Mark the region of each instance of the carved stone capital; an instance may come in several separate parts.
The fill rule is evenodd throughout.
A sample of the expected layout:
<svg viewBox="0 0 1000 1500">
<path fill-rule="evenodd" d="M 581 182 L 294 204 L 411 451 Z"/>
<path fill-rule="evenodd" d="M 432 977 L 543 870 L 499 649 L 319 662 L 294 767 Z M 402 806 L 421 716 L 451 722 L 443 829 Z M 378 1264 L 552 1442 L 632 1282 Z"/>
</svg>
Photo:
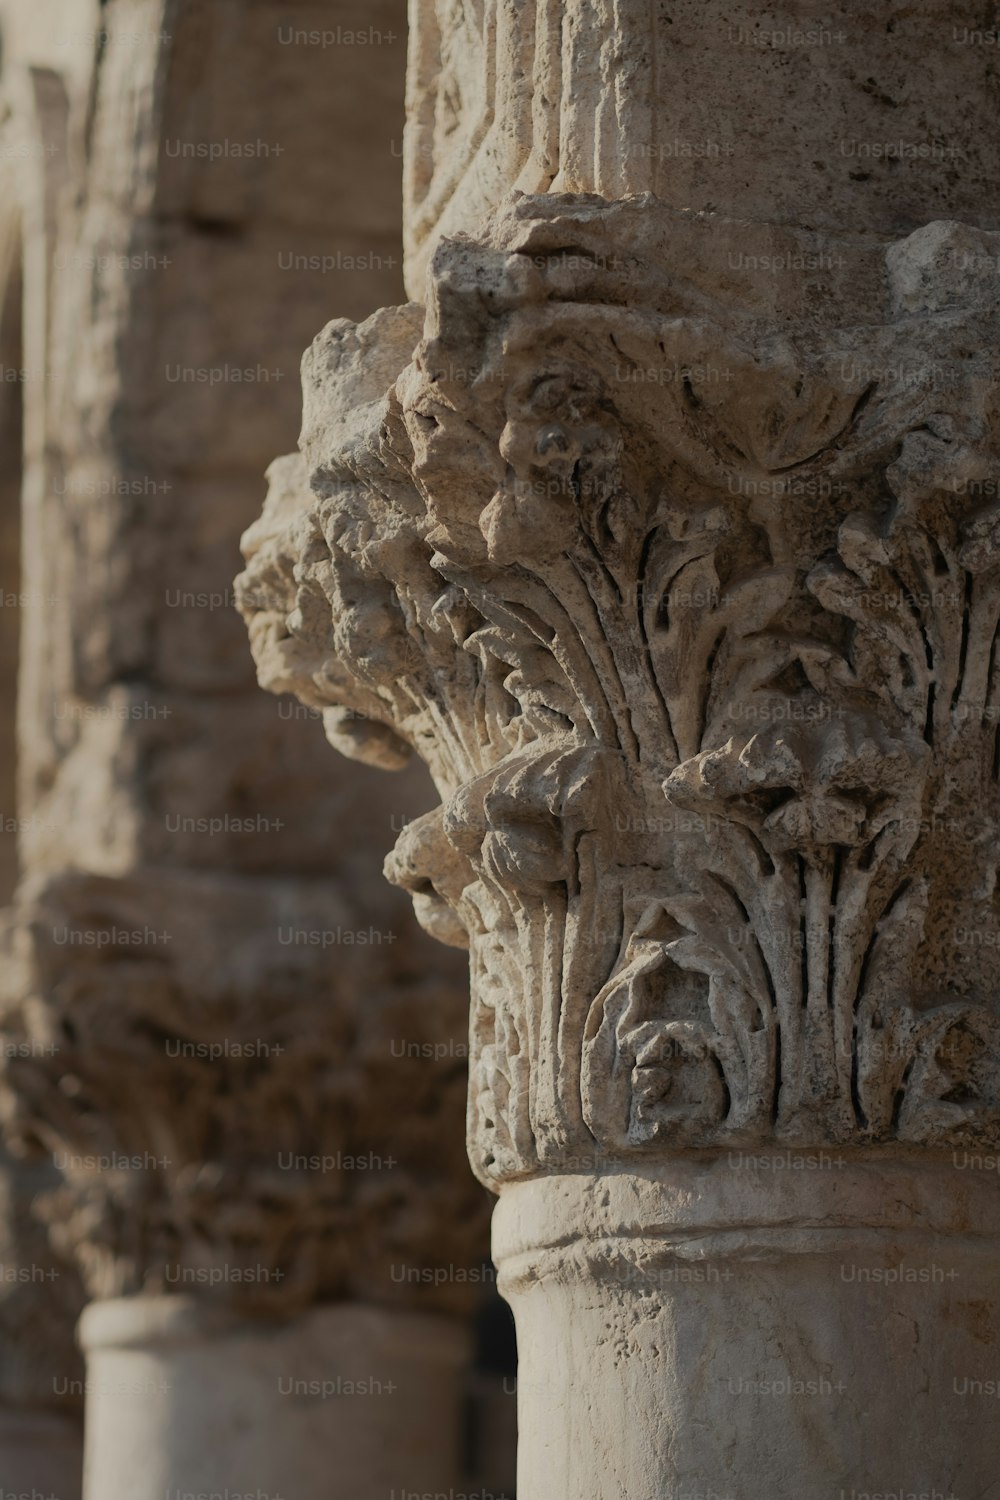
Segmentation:
<svg viewBox="0 0 1000 1500">
<path fill-rule="evenodd" d="M 606 1162 L 642 1164 L 679 1148 L 775 1142 L 965 1146 L 1000 1142 L 997 916 L 1000 562 L 997 342 L 1000 234 L 935 222 L 904 239 L 816 232 L 676 213 L 651 198 L 515 197 L 476 238 L 443 241 L 431 265 L 426 312 L 413 305 L 325 328 L 305 359 L 302 457 L 279 462 L 267 512 L 249 536 L 241 595 L 263 684 L 324 709 L 332 743 L 377 765 L 395 766 L 413 749 L 430 765 L 442 806 L 405 830 L 387 867 L 432 933 L 470 948 L 473 999 L 470 1146 L 475 1169 L 487 1184 Z"/>
<path fill-rule="evenodd" d="M 21 1154 L 49 1159 L 50 1171 L 38 1204 L 58 1252 L 78 1265 L 91 1299 L 161 1293 L 209 1297 L 243 1313 L 292 1316 L 312 1304 L 346 1299 L 464 1313 L 477 1294 L 487 1207 L 463 1160 L 460 1125 L 465 1104 L 464 988 L 444 971 L 422 978 L 419 931 L 373 927 L 372 913 L 394 911 L 335 881 L 256 880 L 149 870 L 121 880 L 75 873 L 28 888 L 5 934 L 0 1004 L 5 1042 L 0 1089 L 6 1136 Z M 393 1099 L 406 1097 L 413 1113 L 401 1139 Z"/>
</svg>

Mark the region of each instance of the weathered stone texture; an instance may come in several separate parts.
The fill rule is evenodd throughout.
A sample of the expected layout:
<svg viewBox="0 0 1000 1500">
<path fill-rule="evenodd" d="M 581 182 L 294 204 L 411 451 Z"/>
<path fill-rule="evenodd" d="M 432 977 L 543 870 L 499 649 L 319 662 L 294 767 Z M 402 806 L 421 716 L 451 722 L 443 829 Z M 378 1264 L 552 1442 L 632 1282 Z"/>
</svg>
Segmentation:
<svg viewBox="0 0 1000 1500">
<path fill-rule="evenodd" d="M 389 865 L 432 931 L 471 946 L 474 998 L 473 1153 L 486 1179 L 564 1168 L 593 1149 L 624 1159 L 683 1146 L 751 1141 L 996 1143 L 999 1100 L 995 946 L 973 940 L 994 922 L 997 686 L 992 658 L 1000 608 L 991 538 L 996 459 L 990 414 L 996 377 L 977 351 L 992 318 L 993 272 L 951 272 L 958 256 L 996 265 L 992 234 L 938 224 L 896 243 L 705 222 L 639 201 L 621 206 L 557 197 L 521 200 L 475 243 L 445 243 L 436 256 L 426 326 L 412 308 L 326 329 L 307 358 L 303 450 L 316 497 L 253 560 L 243 593 L 264 682 L 350 711 L 353 748 L 384 765 L 389 744 L 416 746 L 431 765 L 443 807 L 405 830 Z M 776 256 L 815 263 L 775 307 L 767 268 Z M 402 370 L 384 395 L 387 359 Z M 734 244 L 752 268 L 731 269 Z"/>
<path fill-rule="evenodd" d="M 413 6 L 405 178 L 408 289 L 419 299 L 432 250 L 441 237 L 473 229 L 511 192 L 598 192 L 610 201 L 650 190 L 672 208 L 823 228 L 906 232 L 939 218 L 956 218 L 1000 228 L 993 140 L 973 123 L 992 114 L 998 82 L 997 48 L 989 45 L 990 22 L 941 0 L 915 7 L 896 0 L 869 13 L 848 2 L 720 5 L 697 0 L 449 0 L 424 0 Z"/>
</svg>

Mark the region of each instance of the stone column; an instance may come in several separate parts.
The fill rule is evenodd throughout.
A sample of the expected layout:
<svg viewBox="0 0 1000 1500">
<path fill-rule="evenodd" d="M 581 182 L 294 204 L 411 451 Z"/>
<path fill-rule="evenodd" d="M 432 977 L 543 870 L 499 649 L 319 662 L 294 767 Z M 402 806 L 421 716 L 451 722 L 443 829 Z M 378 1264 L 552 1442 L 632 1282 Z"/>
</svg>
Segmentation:
<svg viewBox="0 0 1000 1500">
<path fill-rule="evenodd" d="M 427 802 L 418 776 L 390 802 L 362 769 L 332 779 L 319 714 L 259 695 L 230 593 L 233 562 L 271 453 L 295 439 L 299 350 L 330 304 L 356 312 L 401 294 L 397 163 L 389 138 L 404 92 L 399 1 L 301 8 L 279 3 L 90 2 L 64 6 L 50 33 L 53 71 L 18 76 L 35 87 L 21 113 L 26 291 L 24 563 L 20 672 L 21 882 L 0 955 L 0 1023 L 13 1048 L 0 1069 L 0 1101 L 11 1143 L 58 1169 L 44 1204 L 53 1242 L 80 1270 L 90 1302 L 79 1330 L 88 1365 L 70 1385 L 86 1398 L 87 1500 L 154 1500 L 217 1491 L 287 1500 L 384 1500 L 391 1488 L 439 1491 L 461 1485 L 458 1388 L 486 1237 L 485 1197 L 463 1160 L 466 984 L 415 926 L 407 899 L 382 884 L 375 850 Z M 322 140 L 361 130 L 364 109 L 374 118 L 365 212 L 347 221 L 337 180 L 325 171 Z M 347 42 L 353 23 L 371 29 L 366 55 Z"/>
<path fill-rule="evenodd" d="M 290 506 L 281 483 L 249 540 L 241 596 L 262 683 L 323 707 L 334 744 L 382 766 L 417 752 L 431 767 L 441 806 L 405 830 L 386 866 L 432 933 L 469 950 L 472 987 L 469 1147 L 474 1170 L 499 1196 L 493 1244 L 521 1343 L 519 1500 L 924 1496 L 971 1500 L 998 1485 L 994 1421 L 1000 1315 L 993 1261 L 1000 1215 L 997 867 L 1000 574 L 997 151 L 989 132 L 995 54 L 962 36 L 949 5 L 866 18 L 845 5 L 746 9 L 591 0 L 417 8 L 411 54 L 408 196 L 411 305 L 324 329 L 305 358 L 301 458 L 313 495 Z"/>
<path fill-rule="evenodd" d="M 459 1176 L 462 1074 L 449 1051 L 441 988 L 406 992 L 393 948 L 328 949 L 320 964 L 313 949 L 282 944 L 266 891 L 233 890 L 225 906 L 205 881 L 137 880 L 130 883 L 71 879 L 19 911 L 5 975 L 5 1026 L 19 1052 L 7 1060 L 3 1094 L 10 1136 L 21 1151 L 47 1157 L 63 1177 L 45 1196 L 44 1215 L 60 1255 L 79 1266 L 90 1301 L 79 1328 L 87 1380 L 67 1387 L 87 1404 L 85 1495 L 162 1500 L 163 1494 L 219 1490 L 311 1499 L 330 1494 L 332 1466 L 346 1494 L 382 1496 L 391 1466 L 397 1488 L 446 1489 L 460 1483 L 459 1396 L 483 1225 L 475 1185 Z M 287 887 L 287 930 L 361 932 L 372 910 L 305 882 Z M 402 1140 L 390 1100 L 398 1087 L 417 1116 Z M 238 990 L 232 989 L 225 956 L 237 951 L 247 970 Z M 137 948 L 125 961 L 100 941 L 109 931 Z M 146 928 L 144 912 L 156 909 L 160 926 Z"/>
<path fill-rule="evenodd" d="M 188 1492 L 184 1475 L 195 1475 L 203 1493 L 317 1497 L 330 1495 L 385 1497 L 405 1492 L 434 1492 L 459 1480 L 461 1386 L 468 1349 L 463 1325 L 436 1317 L 349 1302 L 313 1308 L 294 1321 L 264 1322 L 211 1311 L 197 1298 L 146 1296 L 92 1304 L 83 1317 L 80 1336 L 88 1358 L 88 1392 L 86 1494 L 124 1500 L 137 1495 L 174 1497 Z"/>
</svg>

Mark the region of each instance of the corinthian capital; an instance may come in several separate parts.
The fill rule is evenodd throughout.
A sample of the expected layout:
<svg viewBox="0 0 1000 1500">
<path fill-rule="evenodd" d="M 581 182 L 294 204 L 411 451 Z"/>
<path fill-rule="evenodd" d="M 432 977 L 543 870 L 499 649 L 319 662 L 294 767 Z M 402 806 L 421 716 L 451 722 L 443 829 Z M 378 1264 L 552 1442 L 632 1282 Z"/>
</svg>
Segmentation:
<svg viewBox="0 0 1000 1500">
<path fill-rule="evenodd" d="M 442 805 L 405 830 L 387 867 L 432 933 L 470 949 L 473 1003 L 471 1157 L 485 1182 L 580 1169 L 595 1158 L 640 1167 L 677 1148 L 760 1143 L 966 1145 L 1000 1140 L 996 917 L 1000 727 L 997 367 L 1000 234 L 937 222 L 901 240 L 780 228 L 673 212 L 649 198 L 515 197 L 475 239 L 443 240 L 430 266 L 428 302 L 326 327 L 305 359 L 302 456 L 277 464 L 269 510 L 249 535 L 241 594 L 263 683 L 322 708 L 335 746 L 386 767 L 417 751 L 432 771 Z"/>
</svg>

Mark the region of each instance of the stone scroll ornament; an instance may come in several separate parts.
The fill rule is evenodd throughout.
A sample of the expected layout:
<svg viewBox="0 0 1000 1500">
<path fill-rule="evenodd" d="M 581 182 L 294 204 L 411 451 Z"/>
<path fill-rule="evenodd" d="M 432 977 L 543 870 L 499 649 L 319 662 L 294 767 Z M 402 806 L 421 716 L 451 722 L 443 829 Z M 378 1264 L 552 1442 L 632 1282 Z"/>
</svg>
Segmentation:
<svg viewBox="0 0 1000 1500">
<path fill-rule="evenodd" d="M 798 231 L 671 212 L 651 198 L 515 197 L 476 238 L 442 242 L 428 276 L 427 302 L 327 326 L 305 358 L 302 454 L 276 462 L 266 514 L 248 534 L 240 595 L 263 685 L 323 709 L 329 740 L 346 753 L 390 769 L 415 750 L 431 768 L 441 806 L 405 830 L 386 866 L 432 934 L 470 950 L 473 1037 L 469 1137 L 474 1168 L 486 1184 L 693 1148 L 772 1143 L 962 1145 L 1000 1142 L 997 908 L 1000 624 L 1000 235 L 937 222 L 899 241 Z"/>
</svg>

